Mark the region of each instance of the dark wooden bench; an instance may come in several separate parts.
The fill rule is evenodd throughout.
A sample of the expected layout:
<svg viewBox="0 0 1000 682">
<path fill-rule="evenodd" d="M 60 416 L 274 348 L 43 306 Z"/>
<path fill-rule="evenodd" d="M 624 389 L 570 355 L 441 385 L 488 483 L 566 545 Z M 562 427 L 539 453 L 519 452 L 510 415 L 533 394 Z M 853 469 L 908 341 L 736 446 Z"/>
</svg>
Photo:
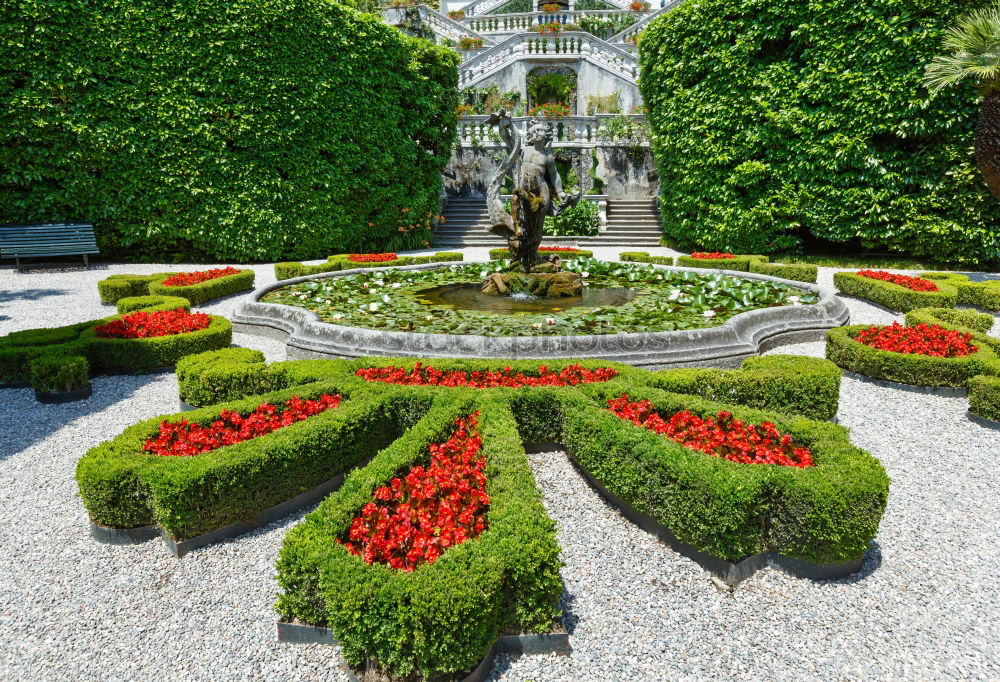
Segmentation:
<svg viewBox="0 0 1000 682">
<path fill-rule="evenodd" d="M 99 253 L 92 224 L 38 224 L 34 225 L 0 225 L 0 258 L 7 259 L 14 258 L 17 269 L 21 269 L 20 258 L 74 255 L 82 255 L 85 266 L 89 267 L 89 255 Z"/>
</svg>

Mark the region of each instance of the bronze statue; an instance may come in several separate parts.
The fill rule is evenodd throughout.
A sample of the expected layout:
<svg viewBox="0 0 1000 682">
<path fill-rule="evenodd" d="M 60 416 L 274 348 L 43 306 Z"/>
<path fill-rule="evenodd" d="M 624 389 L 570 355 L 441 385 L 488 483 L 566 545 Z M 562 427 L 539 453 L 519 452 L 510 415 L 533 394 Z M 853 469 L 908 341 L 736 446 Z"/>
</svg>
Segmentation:
<svg viewBox="0 0 1000 682">
<path fill-rule="evenodd" d="M 543 260 L 549 264 L 543 269 L 550 272 L 559 270 L 559 259 L 555 255 L 542 260 L 538 254 L 545 217 L 555 215 L 578 202 L 582 196 L 582 186 L 576 195 L 566 197 L 550 149 L 553 137 L 550 124 L 538 119 L 530 121 L 524 143 L 506 111 L 501 109 L 486 120 L 487 124 L 497 126 L 499 134 L 508 148 L 508 154 L 490 183 L 487 192 L 487 202 L 491 225 L 490 231 L 506 239 L 513 258 L 518 261 L 521 272 L 529 273 Z M 515 166 L 519 159 L 521 163 L 520 176 L 513 191 L 511 213 L 507 212 L 500 197 L 500 190 L 504 180 Z"/>
</svg>

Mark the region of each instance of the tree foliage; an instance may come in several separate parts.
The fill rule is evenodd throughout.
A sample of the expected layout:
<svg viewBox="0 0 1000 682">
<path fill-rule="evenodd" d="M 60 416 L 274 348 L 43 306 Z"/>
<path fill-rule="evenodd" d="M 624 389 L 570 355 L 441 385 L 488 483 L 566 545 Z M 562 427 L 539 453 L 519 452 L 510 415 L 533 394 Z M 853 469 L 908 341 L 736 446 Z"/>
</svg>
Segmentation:
<svg viewBox="0 0 1000 682">
<path fill-rule="evenodd" d="M 970 0 L 944 4 L 923 0 L 876 0 L 863 4 L 842 0 L 690 0 L 652 23 L 640 37 L 641 89 L 649 113 L 652 146 L 660 174 L 663 197 L 660 208 L 666 233 L 681 247 L 761 254 L 800 249 L 804 241 L 819 240 L 942 260 L 981 263 L 1000 261 L 1000 206 L 990 196 L 974 164 L 973 145 L 977 106 L 976 92 L 956 89 L 932 97 L 922 84 L 923 68 L 941 50 L 944 34 L 958 16 L 978 6 Z"/>
<path fill-rule="evenodd" d="M 0 215 L 6 222 L 94 221 L 102 250 L 149 258 L 171 253 L 189 257 L 238 261 L 313 258 L 344 251 L 392 250 L 418 246 L 430 238 L 426 219 L 438 210 L 442 171 L 455 135 L 458 57 L 454 52 L 402 34 L 374 17 L 322 0 L 11 0 L 0 15 L 5 54 L 0 69 L 0 99 L 7 109 L 0 126 Z"/>
</svg>

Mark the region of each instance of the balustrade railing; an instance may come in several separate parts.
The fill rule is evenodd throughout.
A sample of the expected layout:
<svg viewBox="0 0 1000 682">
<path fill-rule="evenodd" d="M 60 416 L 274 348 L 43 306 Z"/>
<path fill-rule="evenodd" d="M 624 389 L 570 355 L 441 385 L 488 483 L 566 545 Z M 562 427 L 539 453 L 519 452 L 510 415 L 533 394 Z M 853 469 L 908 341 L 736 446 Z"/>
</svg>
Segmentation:
<svg viewBox="0 0 1000 682">
<path fill-rule="evenodd" d="M 587 146 L 598 145 L 605 139 L 602 135 L 602 128 L 610 119 L 621 115 L 616 114 L 599 114 L 592 116 L 567 116 L 559 118 L 546 119 L 553 131 L 553 145 L 558 146 Z M 505 146 L 493 127 L 486 124 L 487 115 L 466 115 L 459 120 L 458 129 L 459 142 L 464 146 L 503 147 Z M 526 131 L 528 122 L 534 117 L 521 116 L 512 118 L 515 128 L 523 135 Z M 639 121 L 644 120 L 643 115 L 627 115 L 630 119 Z"/>
<path fill-rule="evenodd" d="M 638 64 L 635 56 L 587 33 L 575 32 L 562 34 L 538 36 L 530 34 L 517 34 L 466 60 L 460 67 L 460 87 L 467 87 L 480 78 L 503 66 L 523 57 L 538 59 L 549 57 L 557 59 L 575 56 L 588 59 L 611 72 L 634 81 L 638 75 Z"/>
<path fill-rule="evenodd" d="M 626 10 L 607 10 L 605 11 L 577 11 L 539 12 L 512 14 L 472 16 L 460 19 L 461 22 L 472 30 L 482 34 L 501 33 L 510 33 L 528 31 L 534 26 L 553 23 L 564 24 L 578 24 L 582 15 L 593 16 L 612 16 L 632 13 Z"/>
</svg>

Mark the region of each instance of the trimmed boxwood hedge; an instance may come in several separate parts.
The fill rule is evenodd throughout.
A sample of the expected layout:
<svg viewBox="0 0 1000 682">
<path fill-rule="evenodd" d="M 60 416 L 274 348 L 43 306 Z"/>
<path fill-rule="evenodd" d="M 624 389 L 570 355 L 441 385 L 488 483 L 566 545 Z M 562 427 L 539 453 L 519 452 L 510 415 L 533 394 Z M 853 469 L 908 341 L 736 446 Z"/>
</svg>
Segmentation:
<svg viewBox="0 0 1000 682">
<path fill-rule="evenodd" d="M 726 269 L 738 271 L 745 271 L 777 277 L 790 280 L 813 283 L 817 281 L 818 267 L 810 264 L 770 264 L 768 256 L 754 255 L 737 256 L 731 259 L 697 259 L 683 254 L 676 259 L 676 266 L 711 269 Z M 652 256 L 647 252 L 620 252 L 620 261 L 652 263 L 666 265 L 675 265 L 674 259 L 668 256 Z"/>
<path fill-rule="evenodd" d="M 751 261 L 766 262 L 770 261 L 767 256 L 751 255 L 735 255 L 730 259 L 698 259 L 688 255 L 682 255 L 677 257 L 676 262 L 677 266 L 685 267 L 709 269 L 721 269 L 737 271 L 749 271 Z"/>
<path fill-rule="evenodd" d="M 576 249 L 573 251 L 540 251 L 539 256 L 552 255 L 556 255 L 565 260 L 576 258 L 593 258 L 593 251 L 586 249 Z M 489 260 L 511 259 L 511 254 L 508 248 L 504 248 L 489 249 Z"/>
<path fill-rule="evenodd" d="M 971 305 L 995 312 L 1000 311 L 1000 280 L 989 280 L 981 282 L 972 282 L 967 275 L 956 273 L 932 272 L 920 273 L 920 277 L 936 281 L 941 288 L 942 283 L 954 287 L 957 291 L 957 304 Z"/>
<path fill-rule="evenodd" d="M 919 323 L 938 324 L 946 328 L 971 333 L 978 351 L 962 357 L 948 358 L 890 352 L 870 347 L 853 340 L 858 332 L 873 325 L 853 325 L 835 328 L 827 332 L 826 357 L 844 369 L 873 378 L 923 386 L 964 387 L 972 377 L 979 375 L 1000 375 L 1000 340 L 986 336 L 980 332 L 988 317 L 992 325 L 992 316 L 972 312 L 947 309 L 917 309 L 906 315 L 906 325 L 915 325 Z"/>
<path fill-rule="evenodd" d="M 624 262 L 631 262 L 650 263 L 669 266 L 673 266 L 675 263 L 674 258 L 670 256 L 652 256 L 647 252 L 620 252 L 619 259 Z"/>
<path fill-rule="evenodd" d="M 576 386 L 485 389 L 387 385 L 354 376 L 358 368 L 393 365 L 410 369 L 418 362 L 443 370 L 511 369 L 529 374 L 544 364 L 557 372 L 573 361 L 364 358 L 353 360 L 299 360 L 266 365 L 259 351 L 229 349 L 187 357 L 177 368 L 181 397 L 188 402 L 230 401 L 184 413 L 183 418 L 203 424 L 216 419 L 223 408 L 247 413 L 261 403 L 336 392 L 346 396 L 340 407 L 256 439 L 194 457 L 160 457 L 139 453 L 143 440 L 155 434 L 162 417 L 143 422 L 87 453 L 77 467 L 81 495 L 94 522 L 121 528 L 157 524 L 178 540 L 250 517 L 337 474 L 347 473 L 343 486 L 287 534 L 277 566 L 281 594 L 275 607 L 284 619 L 330 627 L 351 665 L 369 664 L 396 677 L 451 675 L 475 666 L 502 632 L 547 632 L 558 622 L 561 587 L 555 526 L 545 513 L 525 452 L 525 443 L 564 442 L 577 461 L 611 490 L 674 531 L 681 540 L 725 559 L 738 559 L 769 548 L 799 559 L 824 562 L 859 558 L 875 534 L 887 497 L 889 480 L 877 460 L 850 444 L 845 428 L 803 417 L 834 414 L 840 373 L 827 361 L 779 355 L 747 359 L 743 369 L 730 371 L 666 370 L 655 372 L 598 360 L 577 361 L 585 368 L 614 367 L 620 374 L 609 382 Z M 363 562 L 335 542 L 377 487 L 428 459 L 428 445 L 448 438 L 456 418 L 477 410 L 487 465 L 488 529 L 479 537 L 449 549 L 435 562 L 408 574 Z M 812 450 L 817 466 L 809 469 L 742 465 L 697 453 L 610 414 L 605 400 L 623 394 L 650 399 L 665 413 L 687 408 L 703 416 L 723 409 L 755 422 L 771 421 Z M 739 401 L 773 408 L 767 412 L 730 404 Z M 726 397 L 715 403 L 699 396 Z"/>
<path fill-rule="evenodd" d="M 255 274 L 252 269 L 244 269 L 235 274 L 222 277 L 187 286 L 163 286 L 163 280 L 177 273 L 158 273 L 147 275 L 120 274 L 111 276 L 98 282 L 98 289 L 103 303 L 109 304 L 116 303 L 122 298 L 144 296 L 148 295 L 178 297 L 188 300 L 191 305 L 201 305 L 212 300 L 240 292 L 253 289 Z"/>
<path fill-rule="evenodd" d="M 149 295 L 145 296 L 135 296 L 122 298 L 117 301 L 116 306 L 118 313 L 122 315 L 139 310 L 153 311 L 160 310 L 175 310 L 179 308 L 189 312 L 191 308 L 191 303 L 188 299 L 175 296 L 168 296 Z"/>
<path fill-rule="evenodd" d="M 31 360 L 28 365 L 31 384 L 35 391 L 43 393 L 76 391 L 85 388 L 90 384 L 89 377 L 89 365 L 85 357 L 73 355 L 41 355 Z"/>
<path fill-rule="evenodd" d="M 851 272 L 834 272 L 834 283 L 838 291 L 850 296 L 870 301 L 895 311 L 905 312 L 919 308 L 953 308 L 958 301 L 957 289 L 946 282 L 936 282 L 939 290 L 933 292 L 915 291 L 894 283 L 861 276 Z"/>
<path fill-rule="evenodd" d="M 1000 422 L 1000 377 L 979 375 L 968 380 L 969 396 L 969 408 L 972 413 L 981 417 L 995 421 Z"/>
<path fill-rule="evenodd" d="M 283 262 L 274 264 L 275 276 L 278 281 L 309 275 L 350 269 L 369 268 L 380 268 L 442 262 L 462 261 L 464 257 L 461 252 L 439 252 L 430 255 L 400 256 L 395 260 L 390 262 L 358 263 L 348 260 L 349 254 L 338 254 L 330 256 L 326 262 L 314 265 L 308 265 L 297 262 Z"/>
<path fill-rule="evenodd" d="M 121 372 L 140 372 L 172 365 L 186 355 L 229 347 L 232 339 L 232 325 L 225 317 L 211 315 L 210 326 L 202 330 L 169 336 L 134 339 L 100 338 L 96 336 L 95 328 L 121 316 L 117 315 L 61 327 L 24 330 L 0 337 L 0 383 L 20 383 L 30 380 L 29 362 L 41 356 L 57 357 L 78 355 L 86 358 L 90 364 L 90 374 L 96 374 L 102 371 Z M 152 305 L 131 309 L 150 311 L 177 309 L 171 301 L 163 302 L 163 297 L 147 297 Z M 132 307 L 126 298 L 125 308 Z"/>
</svg>

